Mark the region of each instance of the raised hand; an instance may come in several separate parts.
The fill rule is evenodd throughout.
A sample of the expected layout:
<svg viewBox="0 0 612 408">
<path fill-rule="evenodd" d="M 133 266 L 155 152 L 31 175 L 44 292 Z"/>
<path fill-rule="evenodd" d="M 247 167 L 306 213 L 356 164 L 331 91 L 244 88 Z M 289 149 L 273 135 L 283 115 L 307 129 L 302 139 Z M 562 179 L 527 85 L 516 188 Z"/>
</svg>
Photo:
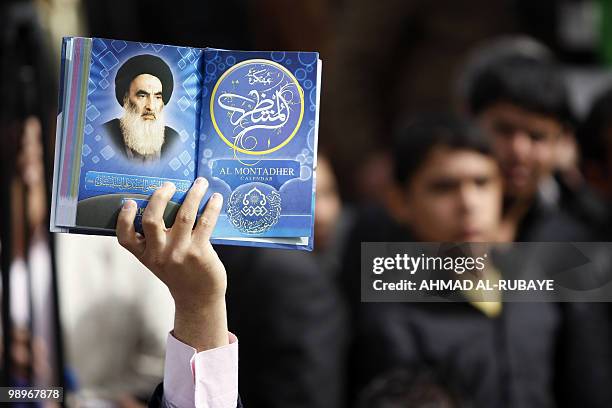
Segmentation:
<svg viewBox="0 0 612 408">
<path fill-rule="evenodd" d="M 162 217 L 167 204 L 175 192 L 175 186 L 171 183 L 166 183 L 152 195 L 142 217 L 143 236 L 135 231 L 134 224 L 137 207 L 135 201 L 127 200 L 119 214 L 116 231 L 119 243 L 133 254 L 167 286 L 175 302 L 175 337 L 200 351 L 228 344 L 227 322 L 225 304 L 225 295 L 227 280 L 225 269 L 209 241 L 222 207 L 223 197 L 217 193 L 212 195 L 200 217 L 196 220 L 198 207 L 209 185 L 205 178 L 197 178 L 177 214 L 172 228 L 166 228 Z"/>
</svg>

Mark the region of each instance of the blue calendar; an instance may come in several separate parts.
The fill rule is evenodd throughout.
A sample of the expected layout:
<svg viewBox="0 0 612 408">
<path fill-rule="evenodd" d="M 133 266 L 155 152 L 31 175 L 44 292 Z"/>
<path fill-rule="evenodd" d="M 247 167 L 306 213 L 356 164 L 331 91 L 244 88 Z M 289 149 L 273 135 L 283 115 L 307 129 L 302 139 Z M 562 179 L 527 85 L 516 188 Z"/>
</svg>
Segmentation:
<svg viewBox="0 0 612 408">
<path fill-rule="evenodd" d="M 63 40 L 51 221 L 51 231 L 112 235 L 120 207 L 126 199 L 134 199 L 141 210 L 145 208 L 152 192 L 168 180 L 178 187 L 166 210 L 165 221 L 170 227 L 177 210 L 196 177 L 204 177 L 211 183 L 202 208 L 212 193 L 219 192 L 224 196 L 224 206 L 212 239 L 213 243 L 312 250 L 321 62 L 316 52 L 278 52 L 238 51 L 174 46 L 94 38 L 68 37 Z"/>
</svg>

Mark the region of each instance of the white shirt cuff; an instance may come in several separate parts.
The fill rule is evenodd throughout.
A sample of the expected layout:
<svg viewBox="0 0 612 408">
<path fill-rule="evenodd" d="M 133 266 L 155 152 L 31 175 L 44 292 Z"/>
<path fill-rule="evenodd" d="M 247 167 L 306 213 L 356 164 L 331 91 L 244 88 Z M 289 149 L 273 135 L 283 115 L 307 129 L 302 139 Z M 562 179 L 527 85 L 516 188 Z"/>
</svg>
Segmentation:
<svg viewBox="0 0 612 408">
<path fill-rule="evenodd" d="M 177 408 L 235 408 L 238 397 L 238 340 L 232 333 L 228 333 L 229 339 L 228 345 L 196 353 L 196 349 L 181 342 L 169 332 L 167 342 L 164 375 L 164 402 L 168 407 Z"/>
</svg>

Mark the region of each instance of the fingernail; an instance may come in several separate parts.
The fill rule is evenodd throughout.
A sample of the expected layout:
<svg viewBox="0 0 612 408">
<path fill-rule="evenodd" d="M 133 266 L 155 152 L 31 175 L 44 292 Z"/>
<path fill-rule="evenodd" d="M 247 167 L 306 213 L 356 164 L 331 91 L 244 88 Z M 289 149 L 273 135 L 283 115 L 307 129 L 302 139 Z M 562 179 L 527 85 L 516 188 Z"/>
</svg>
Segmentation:
<svg viewBox="0 0 612 408">
<path fill-rule="evenodd" d="M 162 186 L 162 187 L 166 188 L 170 188 L 174 189 L 175 187 L 174 183 L 173 183 L 169 181 L 165 181 Z"/>
<path fill-rule="evenodd" d="M 134 207 L 137 204 L 132 200 L 126 200 L 123 205 L 122 209 L 124 210 L 128 210 Z"/>
<path fill-rule="evenodd" d="M 217 200 L 222 200 L 223 198 L 221 194 L 217 192 L 215 192 L 211 197 L 212 199 Z"/>
<path fill-rule="evenodd" d="M 198 177 L 195 181 L 195 184 L 204 184 L 206 181 L 206 179 L 202 177 Z"/>
</svg>

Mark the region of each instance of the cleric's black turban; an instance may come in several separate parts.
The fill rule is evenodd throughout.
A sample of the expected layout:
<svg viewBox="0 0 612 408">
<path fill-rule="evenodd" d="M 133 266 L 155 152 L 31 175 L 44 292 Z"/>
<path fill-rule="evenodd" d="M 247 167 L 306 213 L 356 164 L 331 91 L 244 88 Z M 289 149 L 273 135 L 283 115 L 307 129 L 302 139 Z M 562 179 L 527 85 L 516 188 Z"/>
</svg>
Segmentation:
<svg viewBox="0 0 612 408">
<path fill-rule="evenodd" d="M 148 54 L 144 54 L 135 56 L 127 60 L 119 69 L 115 78 L 115 92 L 118 103 L 123 106 L 123 100 L 125 95 L 129 90 L 129 86 L 134 78 L 142 74 L 149 74 L 158 78 L 162 84 L 162 97 L 164 104 L 167 104 L 172 94 L 173 88 L 173 78 L 172 73 L 168 65 L 160 58 L 156 56 Z"/>
</svg>

